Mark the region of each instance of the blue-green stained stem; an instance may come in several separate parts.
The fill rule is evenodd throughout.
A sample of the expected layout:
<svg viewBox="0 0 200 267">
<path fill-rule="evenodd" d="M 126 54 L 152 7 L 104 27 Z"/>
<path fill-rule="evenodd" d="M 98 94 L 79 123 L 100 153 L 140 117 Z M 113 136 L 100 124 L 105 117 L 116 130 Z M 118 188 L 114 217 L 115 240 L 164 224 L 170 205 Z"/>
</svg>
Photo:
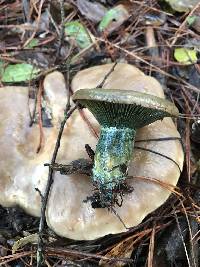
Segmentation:
<svg viewBox="0 0 200 267">
<path fill-rule="evenodd" d="M 129 164 L 132 155 L 133 149 L 133 143 L 135 136 L 135 130 L 130 128 L 105 127 L 102 127 L 101 130 L 99 141 L 97 145 L 95 155 L 95 159 L 93 171 L 93 179 L 96 184 L 101 192 L 106 191 L 111 192 L 108 194 L 112 194 L 112 190 L 118 185 L 126 179 L 127 175 L 127 168 Z"/>
</svg>

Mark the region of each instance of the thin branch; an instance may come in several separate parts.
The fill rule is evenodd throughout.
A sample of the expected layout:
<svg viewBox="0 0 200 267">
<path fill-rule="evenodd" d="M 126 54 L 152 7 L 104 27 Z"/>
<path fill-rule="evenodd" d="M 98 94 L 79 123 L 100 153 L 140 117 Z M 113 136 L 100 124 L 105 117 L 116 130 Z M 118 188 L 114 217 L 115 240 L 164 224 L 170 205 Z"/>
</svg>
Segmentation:
<svg viewBox="0 0 200 267">
<path fill-rule="evenodd" d="M 58 47 L 57 54 L 56 58 L 57 57 L 59 56 L 62 45 L 64 38 L 64 25 L 65 19 L 64 4 L 64 0 L 60 0 L 59 3 L 60 1 L 60 6 L 61 22 L 61 27 L 59 35 L 59 42 Z"/>
<path fill-rule="evenodd" d="M 41 17 L 43 4 L 44 4 L 45 0 L 41 0 L 40 3 L 39 7 L 38 16 L 36 20 L 36 27 L 34 31 L 28 40 L 24 43 L 23 48 L 25 48 L 35 36 L 39 27 L 39 25 Z"/>
<path fill-rule="evenodd" d="M 190 267 L 192 267 L 190 263 L 190 261 L 186 245 L 184 239 L 180 225 L 176 212 L 174 206 L 171 207 L 173 207 L 173 211 L 174 215 L 177 225 L 181 240 L 182 240 L 183 248 L 184 246 L 185 254 L 187 259 L 188 265 Z"/>
<path fill-rule="evenodd" d="M 137 142 L 146 142 L 155 141 L 157 142 L 162 141 L 160 142 L 164 141 L 168 141 L 177 140 L 181 141 L 182 139 L 179 137 L 162 137 L 164 138 L 159 138 L 145 139 L 139 139 L 134 141 Z"/>
<path fill-rule="evenodd" d="M 117 64 L 118 64 L 116 61 L 109 71 L 105 76 L 100 84 L 95 87 L 98 88 L 102 88 L 104 85 L 107 79 L 114 70 Z"/>
<path fill-rule="evenodd" d="M 45 222 L 45 215 L 48 199 L 52 183 L 53 183 L 53 177 L 54 171 L 49 165 L 49 171 L 48 178 L 44 194 L 43 199 L 42 197 L 41 213 L 38 236 L 37 258 L 37 267 L 39 267 L 42 265 L 43 259 L 43 240 L 42 238 L 44 230 Z M 69 103 L 66 107 L 65 114 L 63 121 L 61 123 L 60 129 L 58 135 L 55 147 L 51 161 L 51 165 L 54 165 L 55 163 L 58 152 L 60 145 L 61 138 L 64 130 L 65 125 L 67 121 L 67 120 L 77 108 L 77 105 L 76 105 L 70 110 L 69 111 L 70 108 Z"/>
<path fill-rule="evenodd" d="M 165 158 L 173 162 L 178 168 L 181 174 L 182 171 L 180 167 L 176 161 L 169 157 L 153 150 L 137 146 L 133 147 L 136 149 L 138 149 L 150 152 Z"/>
</svg>

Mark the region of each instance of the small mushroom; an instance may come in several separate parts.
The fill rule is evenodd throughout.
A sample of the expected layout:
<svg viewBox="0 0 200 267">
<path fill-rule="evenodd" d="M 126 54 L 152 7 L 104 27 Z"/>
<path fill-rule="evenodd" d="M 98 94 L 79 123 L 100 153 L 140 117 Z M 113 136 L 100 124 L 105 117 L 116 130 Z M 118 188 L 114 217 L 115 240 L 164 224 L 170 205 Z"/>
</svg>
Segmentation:
<svg viewBox="0 0 200 267">
<path fill-rule="evenodd" d="M 105 90 L 98 88 L 94 89 L 80 89 L 74 94 L 73 99 L 90 110 L 100 124 L 101 128 L 99 140 L 96 149 L 94 161 L 94 165 L 92 179 L 95 185 L 98 189 L 98 193 L 96 193 L 91 197 L 92 203 L 92 207 L 97 208 L 109 208 L 114 204 L 118 203 L 117 194 L 116 192 L 124 193 L 125 190 L 131 191 L 125 186 L 124 181 L 127 177 L 129 164 L 133 153 L 133 149 L 136 130 L 163 118 L 166 117 L 178 116 L 178 109 L 170 102 L 161 98 L 147 94 L 129 90 L 111 89 L 113 90 Z M 124 187 L 126 189 L 120 189 Z"/>
</svg>

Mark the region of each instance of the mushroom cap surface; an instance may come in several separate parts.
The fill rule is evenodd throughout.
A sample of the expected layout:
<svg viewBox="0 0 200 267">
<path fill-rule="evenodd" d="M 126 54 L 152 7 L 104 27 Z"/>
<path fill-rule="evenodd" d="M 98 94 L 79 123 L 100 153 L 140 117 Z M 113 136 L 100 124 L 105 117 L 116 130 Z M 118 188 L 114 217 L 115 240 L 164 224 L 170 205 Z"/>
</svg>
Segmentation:
<svg viewBox="0 0 200 267">
<path fill-rule="evenodd" d="M 17 205 L 21 207 L 28 213 L 35 216 L 40 216 L 41 200 L 39 195 L 35 188 L 38 188 L 42 193 L 46 185 L 48 174 L 48 168 L 44 167 L 44 163 L 49 163 L 51 159 L 58 132 L 61 119 L 63 119 L 64 110 L 66 105 L 67 92 L 63 75 L 60 72 L 56 71 L 47 76 L 44 81 L 45 93 L 49 105 L 52 112 L 52 119 L 53 127 L 43 128 L 44 144 L 38 154 L 37 149 L 39 143 L 40 135 L 39 128 L 37 124 L 30 125 L 31 120 L 30 113 L 34 110 L 35 100 L 29 98 L 29 87 L 12 86 L 0 87 L 0 148 L 0 205 L 8 207 Z"/>
</svg>

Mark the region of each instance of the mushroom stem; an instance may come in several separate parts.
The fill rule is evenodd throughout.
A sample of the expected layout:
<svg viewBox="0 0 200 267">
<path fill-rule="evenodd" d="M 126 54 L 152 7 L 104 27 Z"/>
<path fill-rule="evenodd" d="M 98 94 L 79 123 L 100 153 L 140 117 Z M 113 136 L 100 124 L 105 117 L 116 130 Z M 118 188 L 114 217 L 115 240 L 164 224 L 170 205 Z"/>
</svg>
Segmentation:
<svg viewBox="0 0 200 267">
<path fill-rule="evenodd" d="M 99 140 L 96 149 L 94 161 L 93 176 L 92 178 L 101 193 L 102 203 L 112 203 L 113 197 L 113 190 L 119 186 L 121 182 L 122 182 L 126 179 L 128 166 L 132 155 L 133 149 L 133 143 L 135 136 L 135 130 L 130 128 L 106 127 L 101 127 L 101 131 Z"/>
</svg>

